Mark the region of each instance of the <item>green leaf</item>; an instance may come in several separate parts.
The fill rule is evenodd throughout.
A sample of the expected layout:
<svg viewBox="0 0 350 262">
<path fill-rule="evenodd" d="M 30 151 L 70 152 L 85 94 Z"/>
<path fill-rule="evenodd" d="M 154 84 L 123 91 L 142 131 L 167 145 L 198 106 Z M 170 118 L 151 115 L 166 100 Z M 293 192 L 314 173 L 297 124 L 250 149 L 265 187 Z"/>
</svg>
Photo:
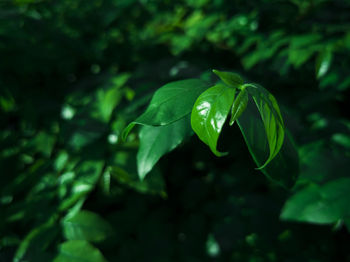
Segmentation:
<svg viewBox="0 0 350 262">
<path fill-rule="evenodd" d="M 208 88 L 208 84 L 202 80 L 196 79 L 185 80 L 177 81 L 166 84 L 156 91 L 148 107 L 144 113 L 126 127 L 123 132 L 122 137 L 124 140 L 133 127 L 137 124 L 155 126 L 161 126 L 170 124 L 182 118 L 191 112 L 194 103 L 197 98 L 204 90 Z"/>
<path fill-rule="evenodd" d="M 235 124 L 234 123 L 241 115 L 245 110 L 247 106 L 248 102 L 248 91 L 247 93 L 246 89 L 242 89 L 235 100 L 234 101 L 231 110 L 231 118 L 229 124 L 231 125 Z"/>
<path fill-rule="evenodd" d="M 270 153 L 268 158 L 263 165 L 258 168 L 261 169 L 265 168 L 268 163 L 277 155 L 281 148 L 283 144 L 284 138 L 284 125 L 281 113 L 278 105 L 276 100 L 273 95 L 263 88 L 259 86 L 250 84 L 247 87 L 248 92 L 251 94 L 259 111 L 264 125 L 265 131 L 269 146 Z"/>
<path fill-rule="evenodd" d="M 85 240 L 93 242 L 100 242 L 104 240 L 111 235 L 113 231 L 112 227 L 101 217 L 97 214 L 86 210 L 82 210 L 77 213 L 72 217 L 67 217 L 62 221 L 63 233 L 66 239 L 71 240 Z"/>
<path fill-rule="evenodd" d="M 27 259 L 30 260 L 36 258 L 35 261 L 37 261 L 37 258 L 42 256 L 48 247 L 55 239 L 59 235 L 59 231 L 57 225 L 55 224 L 56 220 L 56 217 L 52 217 L 49 221 L 37 227 L 30 231 L 20 244 L 16 252 L 14 257 L 14 261 L 22 261 Z"/>
<path fill-rule="evenodd" d="M 212 70 L 222 81 L 230 86 L 237 88 L 237 87 L 241 86 L 244 82 L 242 78 L 237 74 L 230 72 L 226 72 L 217 70 L 213 69 L 215 70 Z"/>
<path fill-rule="evenodd" d="M 348 206 L 350 199 L 349 193 L 350 183 L 350 178 L 344 177 L 346 178 L 340 178 L 327 183 L 321 186 L 313 184 L 301 190 L 287 200 L 281 213 L 281 220 L 288 220 L 312 223 L 323 224 L 335 223 L 340 220 L 347 219 L 350 217 L 350 212 Z"/>
<path fill-rule="evenodd" d="M 266 158 L 266 153 L 269 149 L 269 145 L 267 137 L 264 131 L 264 124 L 261 119 L 260 113 L 256 107 L 252 99 L 249 98 L 247 108 L 237 121 L 249 151 L 257 166 L 261 166 L 264 162 Z M 299 172 L 299 158 L 292 138 L 287 131 L 283 144 L 279 153 L 265 168 L 261 170 L 266 177 L 283 186 L 289 188 L 293 185 Z"/>
<path fill-rule="evenodd" d="M 139 150 L 137 154 L 137 161 L 138 173 L 141 180 L 145 177 L 148 172 L 150 172 L 153 167 L 162 156 L 177 147 L 184 139 L 192 134 L 190 126 L 190 117 L 188 116 L 170 124 L 165 126 L 143 126 L 140 131 L 139 135 L 140 139 L 140 145 Z"/>
<path fill-rule="evenodd" d="M 330 67 L 332 60 L 332 52 L 328 49 L 325 50 L 319 53 L 316 59 L 316 65 L 315 70 L 317 79 L 318 79 L 324 76 L 328 71 Z"/>
<path fill-rule="evenodd" d="M 166 187 L 164 179 L 159 169 L 153 168 L 151 172 L 147 176 L 144 180 L 140 181 L 140 177 L 135 173 L 130 173 L 123 169 L 119 167 L 113 167 L 111 171 L 111 177 L 117 181 L 121 184 L 125 185 L 130 188 L 131 188 L 140 193 L 146 194 L 159 195 L 162 197 L 166 197 L 167 195 L 166 191 Z"/>
<path fill-rule="evenodd" d="M 90 244 L 86 241 L 80 240 L 70 240 L 60 245 L 58 254 L 54 260 L 54 262 L 106 262 L 105 258 L 103 256 L 99 250 Z"/>
<path fill-rule="evenodd" d="M 59 181 L 59 192 L 61 200 L 59 207 L 61 211 L 68 209 L 81 199 L 85 198 L 95 187 L 102 174 L 104 161 L 86 160 L 79 163 L 75 169 L 75 172 L 68 172 L 61 175 Z"/>
<path fill-rule="evenodd" d="M 191 116 L 191 126 L 194 131 L 203 142 L 209 146 L 213 153 L 217 156 L 221 156 L 225 153 L 218 152 L 216 148 L 219 135 L 220 135 L 221 131 L 234 100 L 235 90 L 224 85 L 219 84 L 212 87 L 207 90 L 200 95 L 194 105 Z"/>
</svg>

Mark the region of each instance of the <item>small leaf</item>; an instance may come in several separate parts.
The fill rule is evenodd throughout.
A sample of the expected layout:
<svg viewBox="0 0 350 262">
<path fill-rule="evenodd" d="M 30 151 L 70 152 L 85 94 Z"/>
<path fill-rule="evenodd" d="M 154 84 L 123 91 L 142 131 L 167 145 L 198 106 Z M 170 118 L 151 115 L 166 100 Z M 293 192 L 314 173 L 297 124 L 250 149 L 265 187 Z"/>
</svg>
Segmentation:
<svg viewBox="0 0 350 262">
<path fill-rule="evenodd" d="M 156 91 L 148 107 L 144 113 L 126 127 L 123 132 L 122 137 L 124 141 L 128 134 L 134 126 L 136 124 L 155 126 L 167 125 L 182 118 L 191 112 L 194 103 L 197 98 L 208 86 L 207 82 L 197 79 L 190 79 L 186 80 L 177 81 L 166 84 Z"/>
<path fill-rule="evenodd" d="M 113 230 L 109 224 L 101 217 L 98 214 L 85 210 L 80 211 L 72 217 L 65 218 L 62 222 L 64 236 L 69 240 L 85 240 L 95 242 L 99 242 L 105 240 L 109 236 L 110 236 Z"/>
<path fill-rule="evenodd" d="M 66 210 L 75 204 L 80 200 L 83 199 L 93 190 L 101 176 L 103 169 L 104 162 L 102 161 L 87 160 L 79 163 L 75 168 L 75 172 L 68 172 L 62 175 L 61 176 L 59 181 L 60 191 L 62 195 L 59 197 L 62 197 L 59 207 L 60 211 Z"/>
<path fill-rule="evenodd" d="M 231 109 L 231 116 L 230 123 L 228 123 L 232 126 L 234 123 L 241 115 L 245 110 L 247 106 L 248 102 L 248 92 L 245 90 L 247 89 L 242 89 L 235 100 L 234 99 L 233 105 Z"/>
<path fill-rule="evenodd" d="M 106 262 L 105 258 L 103 256 L 99 250 L 90 244 L 86 241 L 80 240 L 70 240 L 60 245 L 58 254 L 54 260 L 54 262 Z"/>
<path fill-rule="evenodd" d="M 332 60 L 332 52 L 329 50 L 327 49 L 319 53 L 316 59 L 316 69 L 315 67 L 316 75 L 317 79 L 318 79 L 324 76 L 328 71 L 330 67 Z"/>
<path fill-rule="evenodd" d="M 268 158 L 265 162 L 259 169 L 265 168 L 268 163 L 277 155 L 281 148 L 283 144 L 284 138 L 284 125 L 281 113 L 278 105 L 276 100 L 272 94 L 271 94 L 265 89 L 259 86 L 253 85 L 249 85 L 247 88 L 248 92 L 251 94 L 260 113 L 264 126 L 269 146 L 270 153 Z"/>
<path fill-rule="evenodd" d="M 140 131 L 139 135 L 140 139 L 140 145 L 139 150 L 137 154 L 137 163 L 138 173 L 141 180 L 145 177 L 148 172 L 150 172 L 153 167 L 163 155 L 169 152 L 178 146 L 184 139 L 192 134 L 190 126 L 190 120 L 189 116 L 187 116 L 171 124 L 164 126 L 143 126 Z"/>
<path fill-rule="evenodd" d="M 224 85 L 219 84 L 212 87 L 207 90 L 200 95 L 194 105 L 191 116 L 191 124 L 192 128 L 201 140 L 209 146 L 212 151 L 216 156 L 221 156 L 225 154 L 218 152 L 216 148 L 219 135 L 220 135 L 221 131 L 234 100 L 235 90 Z"/>
<path fill-rule="evenodd" d="M 237 87 L 241 86 L 244 82 L 242 78 L 237 74 L 230 72 L 226 72 L 217 70 L 213 69 L 215 70 L 212 70 L 222 81 L 230 86 L 237 88 Z"/>
</svg>

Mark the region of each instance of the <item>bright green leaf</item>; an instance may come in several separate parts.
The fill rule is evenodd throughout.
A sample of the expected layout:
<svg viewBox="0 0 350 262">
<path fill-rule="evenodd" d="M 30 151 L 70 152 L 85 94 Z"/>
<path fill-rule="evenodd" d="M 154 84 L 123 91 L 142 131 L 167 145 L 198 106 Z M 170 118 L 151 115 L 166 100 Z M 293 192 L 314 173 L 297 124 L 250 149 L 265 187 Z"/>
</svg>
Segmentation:
<svg viewBox="0 0 350 262">
<path fill-rule="evenodd" d="M 110 236 L 113 230 L 109 224 L 101 217 L 97 214 L 86 210 L 82 210 L 77 213 L 72 217 L 65 218 L 62 222 L 63 232 L 66 239 L 71 240 L 85 240 L 93 242 L 99 242 L 105 240 L 109 236 Z"/>
<path fill-rule="evenodd" d="M 350 178 L 345 177 L 329 182 L 322 186 L 316 185 L 311 185 L 298 192 L 290 198 L 288 200 L 283 208 L 281 215 L 281 219 L 286 220 L 323 224 L 335 223 L 340 220 L 350 218 L 350 212 L 348 206 L 350 199 L 348 192 L 350 187 Z"/>
<path fill-rule="evenodd" d="M 209 146 L 213 153 L 217 156 L 222 156 L 223 153 L 218 152 L 216 148 L 218 139 L 229 112 L 234 100 L 235 90 L 224 85 L 219 84 L 212 87 L 207 90 L 200 95 L 197 100 L 193 108 L 191 116 L 191 124 L 192 128 L 198 136 L 203 142 Z"/>
<path fill-rule="evenodd" d="M 140 139 L 140 145 L 139 150 L 137 154 L 137 164 L 139 176 L 142 180 L 146 175 L 163 155 L 177 147 L 184 139 L 192 134 L 190 126 L 190 122 L 189 115 L 171 124 L 164 126 L 143 126 L 140 131 L 139 135 Z"/>
<path fill-rule="evenodd" d="M 241 115 L 245 110 L 247 106 L 248 102 L 248 91 L 247 93 L 246 89 L 242 89 L 234 101 L 231 110 L 231 114 L 230 125 L 233 125 L 234 123 Z"/>
<path fill-rule="evenodd" d="M 234 87 L 238 87 L 242 85 L 244 81 L 243 80 L 239 75 L 231 72 L 226 72 L 217 70 L 213 69 L 215 70 L 212 70 L 222 81 L 230 86 Z"/>
<path fill-rule="evenodd" d="M 54 260 L 54 262 L 106 262 L 105 258 L 103 256 L 99 250 L 90 244 L 86 241 L 80 240 L 70 240 L 60 245 L 58 254 Z"/>
<path fill-rule="evenodd" d="M 268 158 L 265 162 L 259 169 L 265 168 L 268 163 L 277 155 L 281 148 L 283 144 L 284 138 L 284 125 L 280 110 L 276 100 L 272 94 L 271 94 L 265 89 L 259 86 L 254 85 L 250 85 L 246 87 L 248 91 L 252 96 L 260 113 L 264 126 L 269 146 L 270 153 Z"/>
<path fill-rule="evenodd" d="M 318 79 L 324 76 L 328 71 L 330 67 L 332 60 L 332 52 L 329 50 L 327 49 L 319 53 L 316 59 L 316 69 L 315 67 L 316 76 Z"/>
<path fill-rule="evenodd" d="M 135 124 L 158 126 L 167 125 L 182 118 L 191 112 L 194 103 L 197 98 L 208 86 L 207 82 L 197 79 L 189 79 L 185 80 L 177 81 L 166 84 L 156 91 L 148 107 L 144 113 L 126 127 L 122 136 L 124 140 Z"/>
<path fill-rule="evenodd" d="M 69 175 L 67 180 L 64 180 L 65 176 L 63 174 L 59 180 L 60 186 L 60 190 L 62 195 L 59 197 L 63 198 L 60 203 L 59 208 L 61 210 L 65 210 L 69 208 L 81 199 L 85 198 L 87 194 L 88 194 L 93 190 L 97 183 L 100 177 L 103 170 L 103 166 L 104 162 L 100 161 L 86 160 L 79 163 L 75 169 L 75 172 L 69 172 L 65 174 Z"/>
</svg>

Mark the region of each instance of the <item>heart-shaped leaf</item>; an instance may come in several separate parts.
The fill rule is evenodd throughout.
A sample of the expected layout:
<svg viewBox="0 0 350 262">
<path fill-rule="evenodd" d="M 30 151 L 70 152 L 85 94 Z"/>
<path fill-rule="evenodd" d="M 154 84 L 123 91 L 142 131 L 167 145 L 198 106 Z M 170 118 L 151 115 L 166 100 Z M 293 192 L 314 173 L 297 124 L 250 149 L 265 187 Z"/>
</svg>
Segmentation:
<svg viewBox="0 0 350 262">
<path fill-rule="evenodd" d="M 272 94 L 267 91 L 267 90 L 260 86 L 250 84 L 246 86 L 248 91 L 251 94 L 260 113 L 264 126 L 269 146 L 270 153 L 268 158 L 265 162 L 259 169 L 265 168 L 268 163 L 277 155 L 281 148 L 283 144 L 284 138 L 284 125 L 280 110 L 276 100 Z"/>
<path fill-rule="evenodd" d="M 177 121 L 165 126 L 143 126 L 140 131 L 139 135 L 140 139 L 140 146 L 137 155 L 137 164 L 138 172 L 140 179 L 144 178 L 148 172 L 150 172 L 153 167 L 162 156 L 177 147 L 184 139 L 192 134 L 192 131 L 190 127 L 190 119 L 189 115 Z"/>
<path fill-rule="evenodd" d="M 231 116 L 230 123 L 228 123 L 232 126 L 234 123 L 241 115 L 245 110 L 247 106 L 248 100 L 248 93 L 245 88 L 243 89 L 242 89 L 234 101 L 231 110 Z"/>
<path fill-rule="evenodd" d="M 212 70 L 222 81 L 230 86 L 237 88 L 237 87 L 241 86 L 244 82 L 242 78 L 237 74 L 230 72 L 221 71 L 217 70 L 213 69 L 215 70 Z"/>
<path fill-rule="evenodd" d="M 208 88 L 208 84 L 200 79 L 188 79 L 186 80 L 177 81 L 166 84 L 156 91 L 148 107 L 144 113 L 126 127 L 122 136 L 124 140 L 133 127 L 137 124 L 153 126 L 158 126 L 167 125 L 180 119 L 190 113 L 196 100 L 201 93 Z"/>
<path fill-rule="evenodd" d="M 221 84 L 219 84 L 210 88 L 201 94 L 196 101 L 192 111 L 191 118 L 191 126 L 194 131 L 203 142 L 209 146 L 212 151 L 216 156 L 221 156 L 225 154 L 218 152 L 216 148 L 219 135 L 226 120 L 228 114 L 233 103 L 235 93 L 235 89 L 226 86 Z"/>
</svg>

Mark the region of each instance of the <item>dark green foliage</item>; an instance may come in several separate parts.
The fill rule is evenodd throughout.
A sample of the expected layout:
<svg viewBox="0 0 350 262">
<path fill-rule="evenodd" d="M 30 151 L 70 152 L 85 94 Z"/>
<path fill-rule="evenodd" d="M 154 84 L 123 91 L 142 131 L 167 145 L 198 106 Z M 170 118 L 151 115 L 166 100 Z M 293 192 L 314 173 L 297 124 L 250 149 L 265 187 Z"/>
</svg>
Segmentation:
<svg viewBox="0 0 350 262">
<path fill-rule="evenodd" d="M 0 0 L 0 262 L 97 261 L 149 261 L 153 262 L 260 261 L 350 261 L 349 242 L 350 219 L 349 208 L 350 116 L 348 112 L 350 85 L 350 2 L 346 0 L 254 0 L 250 1 L 206 0 L 153 1 L 139 0 L 46 1 L 34 0 Z M 223 118 L 210 139 L 202 137 L 214 152 L 229 152 L 218 159 L 192 131 L 190 117 L 196 99 L 214 86 L 225 90 L 232 95 L 218 100 Z M 178 91 L 165 111 L 151 97 L 169 86 Z M 143 113 L 147 112 L 130 132 L 126 140 L 121 139 L 123 130 Z M 159 112 L 168 112 L 163 119 Z"/>
</svg>

